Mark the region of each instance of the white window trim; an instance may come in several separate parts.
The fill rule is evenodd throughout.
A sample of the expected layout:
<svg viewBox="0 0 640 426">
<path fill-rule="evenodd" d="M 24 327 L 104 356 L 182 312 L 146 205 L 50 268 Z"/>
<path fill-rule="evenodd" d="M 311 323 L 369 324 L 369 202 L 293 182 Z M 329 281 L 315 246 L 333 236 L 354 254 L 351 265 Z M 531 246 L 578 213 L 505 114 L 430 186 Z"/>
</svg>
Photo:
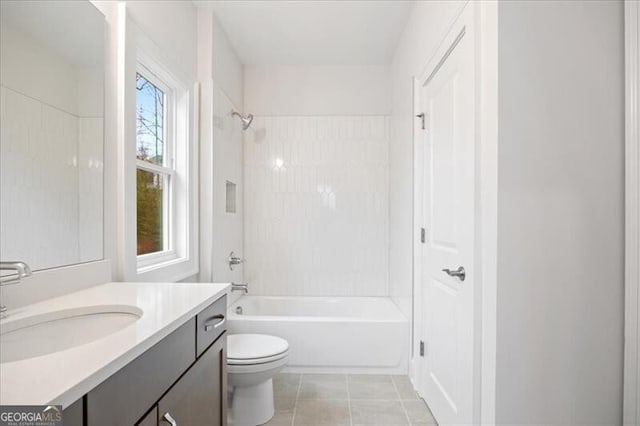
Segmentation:
<svg viewBox="0 0 640 426">
<path fill-rule="evenodd" d="M 123 235 L 119 236 L 120 279 L 128 281 L 175 282 L 194 276 L 199 272 L 198 239 L 198 132 L 198 85 L 194 83 L 195 79 L 187 75 L 129 19 L 126 19 L 126 34 L 121 41 L 125 46 L 120 77 L 123 83 L 120 89 L 123 93 L 123 136 L 119 141 L 119 153 L 123 178 L 119 185 L 120 201 L 119 216 L 123 223 L 119 230 Z M 160 87 L 173 100 L 167 103 L 178 106 L 174 109 L 167 108 L 169 128 L 165 130 L 188 140 L 188 144 L 176 144 L 173 148 L 173 168 L 171 204 L 175 207 L 170 219 L 170 250 L 137 256 L 137 222 L 135 181 L 137 167 L 155 171 L 154 164 L 139 164 L 136 158 L 136 109 L 135 76 L 141 66 L 151 73 L 140 72 L 146 77 L 152 78 L 154 85 L 158 79 L 162 83 Z"/>
</svg>

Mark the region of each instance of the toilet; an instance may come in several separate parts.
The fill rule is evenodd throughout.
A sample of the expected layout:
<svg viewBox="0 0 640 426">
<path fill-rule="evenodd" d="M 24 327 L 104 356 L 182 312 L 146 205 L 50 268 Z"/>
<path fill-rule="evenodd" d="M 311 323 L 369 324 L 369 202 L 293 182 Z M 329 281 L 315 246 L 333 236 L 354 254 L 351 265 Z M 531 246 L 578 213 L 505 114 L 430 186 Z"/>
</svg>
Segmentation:
<svg viewBox="0 0 640 426">
<path fill-rule="evenodd" d="M 229 420 L 231 425 L 238 426 L 254 426 L 263 424 L 270 420 L 274 414 L 273 377 L 285 366 L 288 360 L 289 345 L 286 340 L 275 336 L 260 334 L 230 334 L 227 340 L 227 356 L 228 378 L 230 391 L 229 412 Z"/>
</svg>

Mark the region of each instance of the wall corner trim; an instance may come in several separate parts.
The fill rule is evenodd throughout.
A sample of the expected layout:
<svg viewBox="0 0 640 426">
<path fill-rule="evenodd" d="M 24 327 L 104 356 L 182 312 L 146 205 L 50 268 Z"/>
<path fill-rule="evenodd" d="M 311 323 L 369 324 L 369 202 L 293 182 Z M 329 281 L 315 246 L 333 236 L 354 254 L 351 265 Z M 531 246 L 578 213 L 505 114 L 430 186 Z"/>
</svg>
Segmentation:
<svg viewBox="0 0 640 426">
<path fill-rule="evenodd" d="M 640 423 L 640 370 L 639 366 L 640 320 L 639 312 L 640 300 L 640 156 L 640 3 L 633 0 L 625 0 L 625 60 L 626 74 L 625 85 L 626 101 L 625 134 L 626 146 L 625 161 L 626 187 L 625 202 L 626 206 L 625 219 L 625 332 L 624 363 L 624 424 L 634 425 Z"/>
</svg>

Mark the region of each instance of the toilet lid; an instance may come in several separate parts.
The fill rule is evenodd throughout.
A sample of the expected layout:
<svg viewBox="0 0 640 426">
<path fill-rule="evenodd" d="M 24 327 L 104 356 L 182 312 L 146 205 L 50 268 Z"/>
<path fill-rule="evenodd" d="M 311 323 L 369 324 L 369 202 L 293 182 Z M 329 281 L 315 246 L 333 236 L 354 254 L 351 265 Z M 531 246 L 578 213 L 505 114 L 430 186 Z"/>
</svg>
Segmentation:
<svg viewBox="0 0 640 426">
<path fill-rule="evenodd" d="M 230 334 L 227 340 L 227 358 L 233 360 L 253 360 L 267 358 L 271 358 L 287 351 L 289 347 L 288 341 L 275 336 L 259 334 Z"/>
</svg>

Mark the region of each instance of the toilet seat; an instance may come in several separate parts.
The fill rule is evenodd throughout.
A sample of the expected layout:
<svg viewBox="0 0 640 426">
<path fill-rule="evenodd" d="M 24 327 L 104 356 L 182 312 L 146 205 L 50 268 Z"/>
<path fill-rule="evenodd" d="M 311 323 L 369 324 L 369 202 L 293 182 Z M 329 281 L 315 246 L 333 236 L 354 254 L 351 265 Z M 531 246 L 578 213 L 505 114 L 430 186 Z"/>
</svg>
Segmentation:
<svg viewBox="0 0 640 426">
<path fill-rule="evenodd" d="M 227 358 L 227 365 L 254 365 L 263 364 L 279 360 L 288 356 L 288 350 L 279 354 L 268 357 L 263 358 L 243 359 L 239 359 Z"/>
<path fill-rule="evenodd" d="M 251 364 L 237 364 L 227 363 L 227 369 L 228 373 L 232 374 L 243 375 L 268 372 L 275 369 L 279 369 L 288 363 L 288 353 L 284 353 L 282 357 L 273 361 Z"/>
<path fill-rule="evenodd" d="M 227 364 L 238 366 L 244 365 L 246 366 L 273 363 L 287 357 L 289 346 L 287 341 L 281 338 L 275 336 L 258 334 L 233 334 L 228 336 L 227 343 Z"/>
</svg>

